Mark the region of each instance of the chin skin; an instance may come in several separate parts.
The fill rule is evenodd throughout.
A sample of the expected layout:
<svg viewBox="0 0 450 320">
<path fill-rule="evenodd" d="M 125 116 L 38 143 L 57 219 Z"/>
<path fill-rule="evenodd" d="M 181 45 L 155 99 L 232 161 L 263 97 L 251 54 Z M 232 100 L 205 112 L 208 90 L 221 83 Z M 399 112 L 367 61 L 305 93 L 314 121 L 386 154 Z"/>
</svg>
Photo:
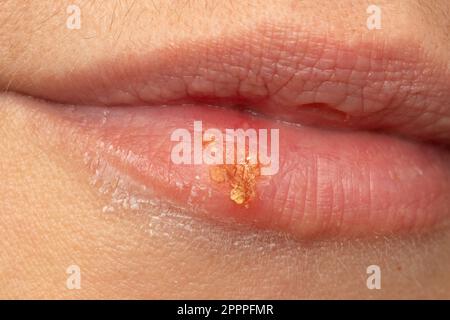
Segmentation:
<svg viewBox="0 0 450 320">
<path fill-rule="evenodd" d="M 136 209 L 122 203 L 133 186 L 131 181 L 121 181 L 114 186 L 115 196 L 100 189 L 80 156 L 67 152 L 67 147 L 54 142 L 59 132 L 47 119 L 20 102 L 0 97 L 0 298 L 12 299 L 41 298 L 57 299 L 94 298 L 266 299 L 339 298 L 378 299 L 450 299 L 450 227 L 447 218 L 429 232 L 334 240 L 297 240 L 283 233 L 255 229 L 245 225 L 214 222 L 189 215 L 174 208 L 148 207 Z M 0 3 L 0 24 L 4 30 L 0 36 L 0 88 L 34 90 L 39 84 L 39 76 L 46 72 L 60 74 L 106 56 L 164 47 L 173 42 L 224 32 L 235 32 L 238 26 L 251 26 L 268 19 L 290 21 L 302 20 L 308 26 L 319 20 L 318 30 L 327 30 L 329 22 L 336 34 L 358 38 L 357 30 L 365 21 L 366 2 L 352 2 L 331 10 L 327 1 L 262 1 L 256 5 L 231 1 L 229 6 L 221 5 L 209 14 L 197 15 L 205 9 L 202 0 L 182 9 L 181 3 L 169 8 L 165 2 L 155 2 L 157 7 L 120 6 L 115 10 L 112 5 L 84 2 L 81 9 L 86 13 L 81 31 L 68 34 L 66 28 L 60 26 L 65 9 L 64 5 L 41 1 L 19 11 L 12 0 Z M 448 19 L 442 14 L 450 11 L 447 1 L 433 1 L 425 7 L 415 1 L 403 6 L 393 1 L 381 2 L 385 18 L 380 37 L 425 39 L 421 43 L 444 61 L 449 61 L 448 38 Z M 368 266 L 379 265 L 381 272 L 381 289 L 367 289 Z M 75 265 L 81 269 L 81 288 L 73 290 L 67 288 L 71 267 Z M 104 19 L 95 20 L 88 17 L 103 13 Z M 152 33 L 144 30 L 159 30 Z"/>
</svg>

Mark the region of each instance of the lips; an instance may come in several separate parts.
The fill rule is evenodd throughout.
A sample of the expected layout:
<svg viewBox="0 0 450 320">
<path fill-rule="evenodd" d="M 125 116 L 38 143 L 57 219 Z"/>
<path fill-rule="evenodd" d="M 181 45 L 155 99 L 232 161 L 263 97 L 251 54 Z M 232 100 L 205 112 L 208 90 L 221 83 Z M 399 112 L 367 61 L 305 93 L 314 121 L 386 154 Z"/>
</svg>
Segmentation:
<svg viewBox="0 0 450 320">
<path fill-rule="evenodd" d="M 307 238 L 413 232 L 429 229 L 450 215 L 450 155 L 446 148 L 450 140 L 448 124 L 449 78 L 444 63 L 429 58 L 418 48 L 399 49 L 382 46 L 376 42 L 349 45 L 325 39 L 301 38 L 298 33 L 283 33 L 269 38 L 264 29 L 247 35 L 216 42 L 157 52 L 149 56 L 132 55 L 115 66 L 114 62 L 98 63 L 98 72 L 82 70 L 73 74 L 50 75 L 24 92 L 46 100 L 22 102 L 40 112 L 58 128 L 58 140 L 88 158 L 90 170 L 106 174 L 105 166 L 115 169 L 106 173 L 120 179 L 129 179 L 142 186 L 149 201 L 156 199 L 161 203 L 168 203 L 207 220 L 249 224 L 255 227 L 287 232 L 301 239 Z M 240 184 L 235 173 L 244 167 L 223 167 L 223 178 L 214 177 L 218 166 L 206 164 L 175 164 L 170 156 L 174 146 L 171 136 L 177 128 L 193 132 L 195 121 L 201 121 L 204 129 L 214 128 L 224 132 L 228 129 L 279 129 L 279 170 L 275 175 L 262 176 L 255 170 L 242 201 L 232 196 Z"/>
</svg>

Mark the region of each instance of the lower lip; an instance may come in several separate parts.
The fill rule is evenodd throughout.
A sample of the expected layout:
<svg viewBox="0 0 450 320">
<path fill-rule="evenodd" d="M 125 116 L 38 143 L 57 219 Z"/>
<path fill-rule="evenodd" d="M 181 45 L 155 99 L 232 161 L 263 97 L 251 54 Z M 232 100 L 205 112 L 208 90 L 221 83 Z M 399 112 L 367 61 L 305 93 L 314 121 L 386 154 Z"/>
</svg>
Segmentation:
<svg viewBox="0 0 450 320">
<path fill-rule="evenodd" d="M 90 169 L 100 172 L 99 163 L 110 163 L 116 169 L 112 174 L 119 178 L 133 179 L 150 191 L 149 196 L 180 206 L 190 213 L 207 219 L 249 224 L 255 227 L 287 232 L 300 239 L 395 233 L 425 230 L 435 225 L 449 214 L 450 158 L 448 151 L 386 135 L 365 132 L 317 129 L 312 127 L 296 126 L 263 118 L 247 113 L 204 106 L 138 107 L 72 107 L 43 105 L 39 104 L 37 109 L 52 111 L 46 113 L 59 128 L 57 138 L 60 142 L 75 141 L 69 148 L 79 150 L 81 154 L 97 155 L 96 161 L 90 163 Z M 231 185 L 226 182 L 218 182 L 211 178 L 211 166 L 204 164 L 174 164 L 171 160 L 171 151 L 175 143 L 170 140 L 172 132 L 179 128 L 185 128 L 192 132 L 194 121 L 202 121 L 203 129 L 216 128 L 223 131 L 227 128 L 279 129 L 280 145 L 278 174 L 257 177 L 253 196 L 244 204 L 238 204 L 230 198 Z M 74 133 L 78 138 L 72 140 Z"/>
</svg>

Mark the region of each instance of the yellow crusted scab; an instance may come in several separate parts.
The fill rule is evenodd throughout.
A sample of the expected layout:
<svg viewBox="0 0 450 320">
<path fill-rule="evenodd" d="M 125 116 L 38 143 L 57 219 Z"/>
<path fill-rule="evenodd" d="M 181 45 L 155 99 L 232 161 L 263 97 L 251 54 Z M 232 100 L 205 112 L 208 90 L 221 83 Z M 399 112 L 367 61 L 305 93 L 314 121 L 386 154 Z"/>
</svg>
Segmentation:
<svg viewBox="0 0 450 320">
<path fill-rule="evenodd" d="M 245 190 L 244 190 L 240 187 L 234 187 L 230 192 L 230 199 L 234 201 L 234 202 L 238 204 L 242 204 L 246 201 L 246 197 Z"/>
<path fill-rule="evenodd" d="M 220 183 L 225 182 L 226 178 L 226 170 L 220 166 L 211 166 L 209 170 L 210 178 L 214 181 L 218 183 Z"/>
<path fill-rule="evenodd" d="M 233 165 L 223 165 L 211 166 L 209 170 L 210 176 L 213 181 L 220 183 L 227 182 L 231 188 L 230 193 L 230 199 L 239 205 L 243 205 L 248 208 L 248 203 L 255 197 L 256 181 L 257 177 L 260 176 L 260 166 L 257 164 L 251 164 L 247 158 L 246 163 Z"/>
<path fill-rule="evenodd" d="M 239 205 L 243 205 L 248 208 L 248 204 L 255 195 L 256 179 L 260 174 L 260 165 L 251 163 L 250 159 L 248 156 L 243 164 L 236 164 L 214 165 L 209 168 L 209 173 L 211 180 L 217 183 L 222 183 L 227 182 L 231 188 L 230 193 L 230 199 Z M 215 144 L 216 144 L 215 137 L 209 137 L 211 138 L 203 141 L 203 149 L 211 145 L 213 149 Z"/>
</svg>

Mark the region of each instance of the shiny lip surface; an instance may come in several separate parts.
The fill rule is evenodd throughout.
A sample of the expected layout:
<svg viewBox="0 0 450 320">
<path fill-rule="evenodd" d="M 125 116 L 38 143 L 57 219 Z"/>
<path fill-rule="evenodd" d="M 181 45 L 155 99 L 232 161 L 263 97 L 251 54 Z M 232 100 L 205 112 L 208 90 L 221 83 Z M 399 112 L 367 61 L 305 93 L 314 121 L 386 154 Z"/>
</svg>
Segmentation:
<svg viewBox="0 0 450 320">
<path fill-rule="evenodd" d="M 420 230 L 432 226 L 450 213 L 450 156 L 446 149 L 450 140 L 449 120 L 450 102 L 448 64 L 434 62 L 415 46 L 390 47 L 379 41 L 352 44 L 304 35 L 289 29 L 263 29 L 234 39 L 216 40 L 153 53 L 150 57 L 130 56 L 122 61 L 98 64 L 98 68 L 60 76 L 52 75 L 23 92 L 47 100 L 32 103 L 39 109 L 50 111 L 51 119 L 69 129 L 60 130 L 60 141 L 72 141 L 71 145 L 86 154 L 94 154 L 117 169 L 116 174 L 130 177 L 152 191 L 152 197 L 176 204 L 195 214 L 207 218 L 249 223 L 259 227 L 289 232 L 299 238 L 322 237 L 340 235 L 351 236 Z M 280 171 L 276 176 L 259 178 L 254 199 L 245 207 L 230 201 L 228 187 L 211 180 L 208 167 L 204 165 L 174 165 L 170 160 L 170 133 L 177 128 L 192 128 L 193 120 L 202 120 L 205 127 L 223 128 L 280 128 Z M 81 144 L 79 139 L 68 138 L 75 133 L 89 142 Z M 253 110 L 256 114 L 245 112 L 241 109 Z"/>
</svg>

